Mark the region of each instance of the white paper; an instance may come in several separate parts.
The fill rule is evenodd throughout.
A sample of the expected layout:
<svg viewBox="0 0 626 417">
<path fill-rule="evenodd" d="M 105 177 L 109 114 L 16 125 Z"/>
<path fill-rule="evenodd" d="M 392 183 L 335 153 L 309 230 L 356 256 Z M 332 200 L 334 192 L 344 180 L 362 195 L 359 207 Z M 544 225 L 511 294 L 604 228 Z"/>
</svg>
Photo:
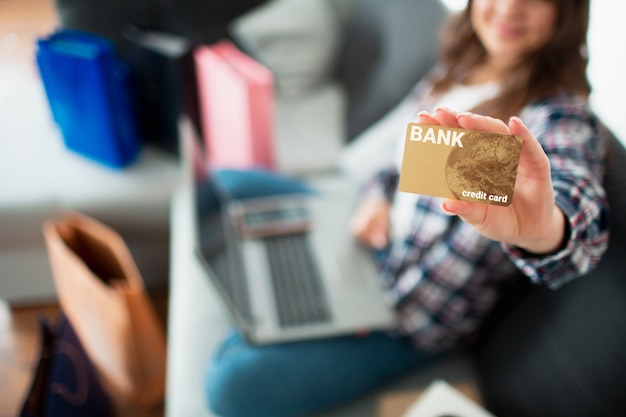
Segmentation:
<svg viewBox="0 0 626 417">
<path fill-rule="evenodd" d="M 496 417 L 488 412 L 471 400 L 455 389 L 443 380 L 436 380 L 430 384 L 420 398 L 410 407 L 403 417 Z"/>
</svg>

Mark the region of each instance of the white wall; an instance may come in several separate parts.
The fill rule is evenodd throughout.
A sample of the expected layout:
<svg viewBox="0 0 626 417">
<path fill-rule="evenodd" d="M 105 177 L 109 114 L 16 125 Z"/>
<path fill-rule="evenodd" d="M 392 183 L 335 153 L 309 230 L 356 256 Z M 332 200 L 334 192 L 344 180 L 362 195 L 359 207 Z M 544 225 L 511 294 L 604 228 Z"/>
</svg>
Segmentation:
<svg viewBox="0 0 626 417">
<path fill-rule="evenodd" d="M 591 0 L 591 19 L 588 37 L 590 61 L 588 74 L 594 90 L 591 97 L 591 102 L 597 112 L 604 121 L 625 144 L 626 142 L 626 117 L 624 117 L 624 109 L 626 105 L 626 25 L 624 21 L 626 14 L 626 2 L 610 0 Z"/>
<path fill-rule="evenodd" d="M 593 88 L 591 103 L 597 113 L 622 141 L 626 145 L 626 118 L 623 113 L 626 106 L 626 24 L 623 19 L 626 15 L 626 2 L 611 0 L 591 0 L 590 26 L 588 36 L 590 62 L 588 70 L 588 75 Z M 459 10 L 465 7 L 467 0 L 441 0 L 452 10 Z"/>
</svg>

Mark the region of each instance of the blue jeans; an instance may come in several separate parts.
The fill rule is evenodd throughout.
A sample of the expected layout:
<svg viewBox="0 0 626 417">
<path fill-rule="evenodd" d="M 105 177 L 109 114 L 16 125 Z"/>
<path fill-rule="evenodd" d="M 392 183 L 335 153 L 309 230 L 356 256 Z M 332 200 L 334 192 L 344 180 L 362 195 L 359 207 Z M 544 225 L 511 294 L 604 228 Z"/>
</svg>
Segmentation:
<svg viewBox="0 0 626 417">
<path fill-rule="evenodd" d="M 206 377 L 206 388 L 209 405 L 216 414 L 223 417 L 290 417 L 307 415 L 336 406 L 370 392 L 377 387 L 415 368 L 434 361 L 437 357 L 415 349 L 406 338 L 395 338 L 384 333 L 372 333 L 366 336 L 348 336 L 262 346 L 250 346 L 240 334 L 235 332 L 226 339 L 212 361 Z"/>
</svg>

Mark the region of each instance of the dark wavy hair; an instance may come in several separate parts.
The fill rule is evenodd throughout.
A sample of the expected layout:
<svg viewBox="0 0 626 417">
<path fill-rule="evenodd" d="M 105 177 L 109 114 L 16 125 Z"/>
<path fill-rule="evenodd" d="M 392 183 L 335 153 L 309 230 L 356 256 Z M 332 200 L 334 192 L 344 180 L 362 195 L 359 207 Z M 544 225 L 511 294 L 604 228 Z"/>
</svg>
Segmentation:
<svg viewBox="0 0 626 417">
<path fill-rule="evenodd" d="M 503 81 L 501 92 L 497 97 L 480 104 L 472 111 L 506 120 L 519 112 L 527 103 L 561 92 L 586 96 L 590 95 L 591 89 L 586 73 L 588 61 L 586 43 L 589 14 L 589 0 L 549 0 L 556 4 L 558 12 L 553 36 L 542 48 L 530 54 L 519 63 Z M 449 18 L 442 30 L 440 60 L 446 70 L 442 76 L 435 80 L 433 92 L 438 93 L 446 91 L 452 84 L 465 81 L 470 69 L 482 63 L 486 57 L 486 51 L 477 36 L 471 24 L 470 13 L 473 1 L 469 0 L 465 10 Z"/>
</svg>

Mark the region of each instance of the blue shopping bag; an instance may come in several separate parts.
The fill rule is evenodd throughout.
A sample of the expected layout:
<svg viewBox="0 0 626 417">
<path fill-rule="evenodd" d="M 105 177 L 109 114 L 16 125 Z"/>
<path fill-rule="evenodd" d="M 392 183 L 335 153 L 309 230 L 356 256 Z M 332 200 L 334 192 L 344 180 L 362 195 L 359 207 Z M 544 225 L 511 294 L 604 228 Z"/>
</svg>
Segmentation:
<svg viewBox="0 0 626 417">
<path fill-rule="evenodd" d="M 123 168 L 135 160 L 140 152 L 141 144 L 131 90 L 131 75 L 128 66 L 117 56 L 114 44 L 108 39 L 87 33 L 68 29 L 58 31 L 37 42 L 37 62 L 54 121 L 58 124 L 67 148 L 91 159 L 113 168 Z"/>
</svg>

